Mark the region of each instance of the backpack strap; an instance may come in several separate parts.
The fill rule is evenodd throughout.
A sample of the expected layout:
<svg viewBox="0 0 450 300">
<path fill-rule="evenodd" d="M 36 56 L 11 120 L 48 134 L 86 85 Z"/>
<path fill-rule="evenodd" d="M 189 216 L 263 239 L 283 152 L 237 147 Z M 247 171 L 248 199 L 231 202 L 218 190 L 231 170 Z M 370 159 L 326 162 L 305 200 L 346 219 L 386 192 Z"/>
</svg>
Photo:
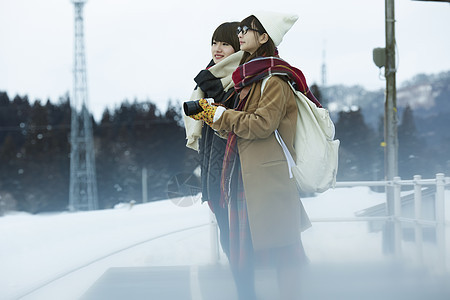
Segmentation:
<svg viewBox="0 0 450 300">
<path fill-rule="evenodd" d="M 293 176 L 292 169 L 296 164 L 289 150 L 283 140 L 280 133 L 279 132 L 277 128 L 274 132 L 275 136 L 283 151 L 287 161 L 288 165 L 289 174 L 289 178 L 292 178 Z"/>
<path fill-rule="evenodd" d="M 269 75 L 267 76 L 262 79 L 261 88 L 261 96 L 263 93 L 263 91 L 268 80 L 269 79 L 274 75 Z"/>
<path fill-rule="evenodd" d="M 275 136 L 283 151 L 286 158 L 288 164 L 289 178 L 293 178 L 292 168 L 296 165 L 296 164 L 289 150 L 283 140 L 280 133 L 279 132 L 277 128 L 274 132 Z M 270 75 L 262 79 L 261 90 L 261 94 L 263 94 L 263 91 L 267 82 L 273 75 Z M 289 85 L 294 92 L 295 92 L 295 90 L 289 81 Z"/>
</svg>

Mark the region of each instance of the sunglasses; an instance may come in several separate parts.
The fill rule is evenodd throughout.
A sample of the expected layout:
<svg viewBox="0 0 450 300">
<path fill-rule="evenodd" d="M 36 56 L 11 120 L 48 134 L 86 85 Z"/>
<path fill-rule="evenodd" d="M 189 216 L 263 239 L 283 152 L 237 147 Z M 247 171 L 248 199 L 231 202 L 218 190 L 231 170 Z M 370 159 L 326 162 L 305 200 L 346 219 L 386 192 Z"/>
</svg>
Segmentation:
<svg viewBox="0 0 450 300">
<path fill-rule="evenodd" d="M 255 31 L 261 34 L 263 34 L 263 32 L 257 29 L 251 28 L 250 28 L 247 26 L 239 27 L 241 26 L 237 27 L 237 31 L 236 32 L 238 36 L 242 31 L 242 34 L 245 35 L 248 31 L 249 30 Z"/>
</svg>

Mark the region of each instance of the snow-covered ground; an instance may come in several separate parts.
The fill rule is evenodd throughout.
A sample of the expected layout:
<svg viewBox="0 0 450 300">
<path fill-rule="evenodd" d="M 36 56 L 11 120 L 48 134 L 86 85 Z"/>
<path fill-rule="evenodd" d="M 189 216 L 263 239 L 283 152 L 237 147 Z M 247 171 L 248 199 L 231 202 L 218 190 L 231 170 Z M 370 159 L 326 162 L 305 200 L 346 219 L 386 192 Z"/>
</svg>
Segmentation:
<svg viewBox="0 0 450 300">
<path fill-rule="evenodd" d="M 110 267 L 118 267 L 207 264 L 212 262 L 210 214 L 208 204 L 201 204 L 199 200 L 187 207 L 176 205 L 172 199 L 150 203 L 118 206 L 114 209 L 86 212 L 30 215 L 25 213 L 12 213 L 0 218 L 0 299 L 76 299 L 81 295 Z M 313 227 L 304 232 L 302 237 L 305 248 L 311 262 L 380 262 L 388 259 L 382 253 L 381 232 L 369 233 L 365 222 L 313 222 Z M 385 201 L 385 194 L 372 192 L 365 187 L 332 189 L 315 197 L 303 199 L 303 203 L 311 219 L 330 217 L 353 217 L 355 212 Z M 404 243 L 403 248 L 407 256 L 415 254 L 413 244 Z M 450 204 L 447 200 L 446 220 L 450 219 Z M 220 263 L 227 263 L 222 253 Z M 450 240 L 447 225 L 447 248 Z M 446 200 L 450 198 L 450 193 L 446 190 Z M 42 285 L 46 285 L 43 289 L 34 290 Z"/>
</svg>

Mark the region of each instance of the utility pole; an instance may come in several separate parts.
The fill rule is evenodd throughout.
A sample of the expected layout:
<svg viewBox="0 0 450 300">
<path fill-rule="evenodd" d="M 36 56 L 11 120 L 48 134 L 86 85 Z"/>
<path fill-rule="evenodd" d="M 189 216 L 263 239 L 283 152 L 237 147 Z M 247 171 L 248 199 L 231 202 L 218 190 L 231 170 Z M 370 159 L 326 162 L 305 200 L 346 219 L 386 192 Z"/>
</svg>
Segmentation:
<svg viewBox="0 0 450 300">
<path fill-rule="evenodd" d="M 147 184 L 148 172 L 146 167 L 145 166 L 142 170 L 142 203 L 147 203 L 148 201 L 148 189 Z"/>
<path fill-rule="evenodd" d="M 396 72 L 395 49 L 396 45 L 395 34 L 395 21 L 394 0 L 385 0 L 385 24 L 386 36 L 385 59 L 386 96 L 385 101 L 385 122 L 384 126 L 385 144 L 385 174 L 386 180 L 393 180 L 398 174 L 398 160 L 397 115 L 396 92 Z M 394 246 L 394 224 L 388 221 L 386 231 L 386 247 L 387 252 L 391 253 L 395 251 Z M 387 211 L 389 216 L 394 216 L 394 186 L 388 186 L 386 191 L 387 199 Z"/>
</svg>

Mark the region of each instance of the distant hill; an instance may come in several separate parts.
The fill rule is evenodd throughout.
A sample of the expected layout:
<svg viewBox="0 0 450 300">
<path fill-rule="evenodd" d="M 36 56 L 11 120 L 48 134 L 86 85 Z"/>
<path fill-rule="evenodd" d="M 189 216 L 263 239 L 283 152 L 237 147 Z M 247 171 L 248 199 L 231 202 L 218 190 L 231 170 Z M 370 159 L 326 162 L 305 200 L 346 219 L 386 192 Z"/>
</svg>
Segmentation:
<svg viewBox="0 0 450 300">
<path fill-rule="evenodd" d="M 401 123 L 401 118 L 404 108 L 409 105 L 413 111 L 416 125 L 419 135 L 424 138 L 428 144 L 438 143 L 444 139 L 450 139 L 450 116 L 450 71 L 429 75 L 421 74 L 414 76 L 412 79 L 402 83 L 397 88 L 397 106 L 398 110 L 399 124 Z M 375 129 L 379 126 L 384 116 L 384 104 L 385 100 L 384 89 L 376 91 L 370 91 L 366 90 L 361 86 L 349 86 L 338 85 L 321 88 L 321 93 L 324 101 L 334 121 L 337 121 L 339 111 L 351 110 L 353 106 L 360 108 L 367 124 Z"/>
</svg>

